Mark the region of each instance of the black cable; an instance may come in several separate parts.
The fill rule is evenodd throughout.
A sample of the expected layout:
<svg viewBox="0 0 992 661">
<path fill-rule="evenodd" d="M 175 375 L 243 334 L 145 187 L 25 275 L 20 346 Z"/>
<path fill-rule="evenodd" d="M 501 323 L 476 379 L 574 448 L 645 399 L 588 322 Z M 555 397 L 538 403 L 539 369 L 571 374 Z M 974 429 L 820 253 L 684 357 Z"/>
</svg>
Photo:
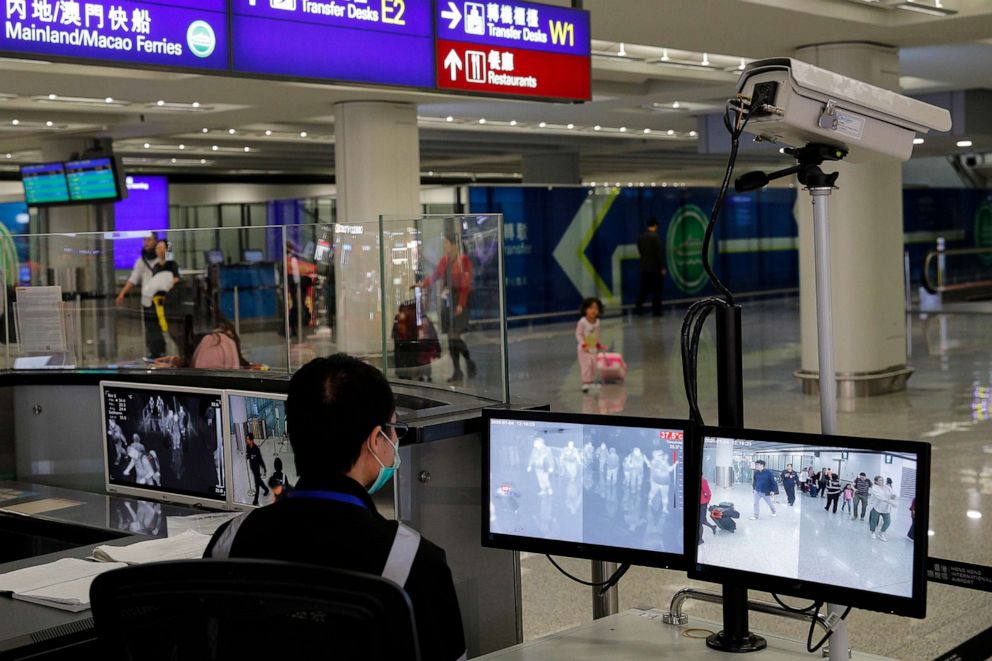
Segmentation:
<svg viewBox="0 0 992 661">
<path fill-rule="evenodd" d="M 813 616 L 807 638 L 806 646 L 808 653 L 815 653 L 827 642 L 834 632 L 834 628 L 832 626 L 821 640 L 814 646 L 812 646 L 812 638 L 815 630 L 815 626 L 819 616 L 819 610 L 824 602 L 817 602 L 816 607 L 816 611 Z M 840 617 L 840 621 L 844 621 L 852 609 L 849 605 Z"/>
<path fill-rule="evenodd" d="M 630 568 L 630 564 L 621 565 L 614 574 L 605 581 L 601 582 L 593 582 L 584 580 L 574 576 L 561 567 L 549 554 L 545 554 L 547 558 L 556 569 L 570 579 L 576 582 L 589 587 L 608 589 L 617 583 L 623 575 Z"/>
<path fill-rule="evenodd" d="M 609 590 L 617 585 L 622 577 L 627 573 L 631 566 L 629 563 L 623 563 L 613 575 L 608 579 L 607 584 L 602 587 L 599 592 L 599 596 L 603 597 Z"/>
<path fill-rule="evenodd" d="M 771 593 L 772 596 L 777 603 L 784 609 L 790 612 L 802 614 L 808 614 L 819 608 L 819 602 L 814 601 L 811 605 L 803 608 L 798 608 L 790 606 L 783 602 L 777 594 Z"/>
</svg>

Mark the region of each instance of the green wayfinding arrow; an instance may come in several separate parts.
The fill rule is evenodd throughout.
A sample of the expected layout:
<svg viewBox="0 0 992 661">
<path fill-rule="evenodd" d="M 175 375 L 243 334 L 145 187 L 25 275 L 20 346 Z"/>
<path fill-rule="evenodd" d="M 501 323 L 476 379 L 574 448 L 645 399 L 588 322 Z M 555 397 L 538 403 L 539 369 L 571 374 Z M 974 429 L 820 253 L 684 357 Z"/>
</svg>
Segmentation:
<svg viewBox="0 0 992 661">
<path fill-rule="evenodd" d="M 620 189 L 612 189 L 606 194 L 590 193 L 573 218 L 553 252 L 554 258 L 571 282 L 582 296 L 594 295 L 602 299 L 606 305 L 619 304 L 619 281 L 615 281 L 616 294 L 610 290 L 587 257 L 585 252 L 608 213 L 620 192 Z"/>
</svg>

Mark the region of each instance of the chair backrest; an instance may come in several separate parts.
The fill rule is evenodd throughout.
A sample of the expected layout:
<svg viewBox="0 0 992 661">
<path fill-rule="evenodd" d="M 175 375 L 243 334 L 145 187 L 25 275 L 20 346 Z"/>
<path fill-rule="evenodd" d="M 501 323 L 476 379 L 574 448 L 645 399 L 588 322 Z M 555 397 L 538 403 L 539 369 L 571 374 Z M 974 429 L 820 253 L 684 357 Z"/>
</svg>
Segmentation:
<svg viewBox="0 0 992 661">
<path fill-rule="evenodd" d="M 194 659 L 202 661 L 305 658 L 350 659 L 387 658 L 420 661 L 412 604 L 404 590 L 396 584 L 378 576 L 318 566 L 273 561 L 204 559 L 146 564 L 103 573 L 94 580 L 90 592 L 95 629 L 109 659 L 153 661 Z"/>
</svg>

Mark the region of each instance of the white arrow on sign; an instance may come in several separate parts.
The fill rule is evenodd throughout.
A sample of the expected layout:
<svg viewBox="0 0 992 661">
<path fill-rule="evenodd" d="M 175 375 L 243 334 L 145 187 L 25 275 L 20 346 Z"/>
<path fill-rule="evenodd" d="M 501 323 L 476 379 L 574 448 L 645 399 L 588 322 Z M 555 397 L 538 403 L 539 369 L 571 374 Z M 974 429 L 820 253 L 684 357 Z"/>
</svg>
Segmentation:
<svg viewBox="0 0 992 661">
<path fill-rule="evenodd" d="M 441 12 L 441 17 L 444 19 L 449 20 L 449 30 L 453 30 L 460 22 L 462 18 L 462 15 L 455 3 L 449 1 L 448 4 L 449 9 Z"/>
<path fill-rule="evenodd" d="M 460 56 L 452 49 L 444 60 L 444 69 L 450 69 L 451 80 L 454 81 L 457 79 L 457 71 L 464 67 L 463 66 Z"/>
</svg>

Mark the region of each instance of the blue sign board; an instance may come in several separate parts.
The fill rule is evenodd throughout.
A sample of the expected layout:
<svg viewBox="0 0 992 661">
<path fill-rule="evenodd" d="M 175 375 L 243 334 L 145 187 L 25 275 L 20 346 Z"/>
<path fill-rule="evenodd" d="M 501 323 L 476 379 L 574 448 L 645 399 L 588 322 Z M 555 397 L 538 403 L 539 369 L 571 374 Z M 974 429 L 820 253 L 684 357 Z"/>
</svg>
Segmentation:
<svg viewBox="0 0 992 661">
<path fill-rule="evenodd" d="M 197 69 L 227 70 L 228 66 L 227 0 L 171 0 L 167 3 L 143 2 L 120 0 L 4 0 L 0 5 L 0 52 L 112 61 L 117 63 Z"/>
<path fill-rule="evenodd" d="M 430 0 L 231 0 L 232 71 L 243 73 L 421 87 L 434 87 L 433 29 Z"/>
<path fill-rule="evenodd" d="M 116 269 L 130 269 L 141 252 L 143 241 L 141 234 L 149 230 L 167 230 L 169 226 L 169 205 L 168 180 L 165 176 L 143 175 L 126 176 L 127 197 L 115 204 L 114 263 Z M 160 236 L 164 236 L 164 232 L 159 232 Z"/>
</svg>

